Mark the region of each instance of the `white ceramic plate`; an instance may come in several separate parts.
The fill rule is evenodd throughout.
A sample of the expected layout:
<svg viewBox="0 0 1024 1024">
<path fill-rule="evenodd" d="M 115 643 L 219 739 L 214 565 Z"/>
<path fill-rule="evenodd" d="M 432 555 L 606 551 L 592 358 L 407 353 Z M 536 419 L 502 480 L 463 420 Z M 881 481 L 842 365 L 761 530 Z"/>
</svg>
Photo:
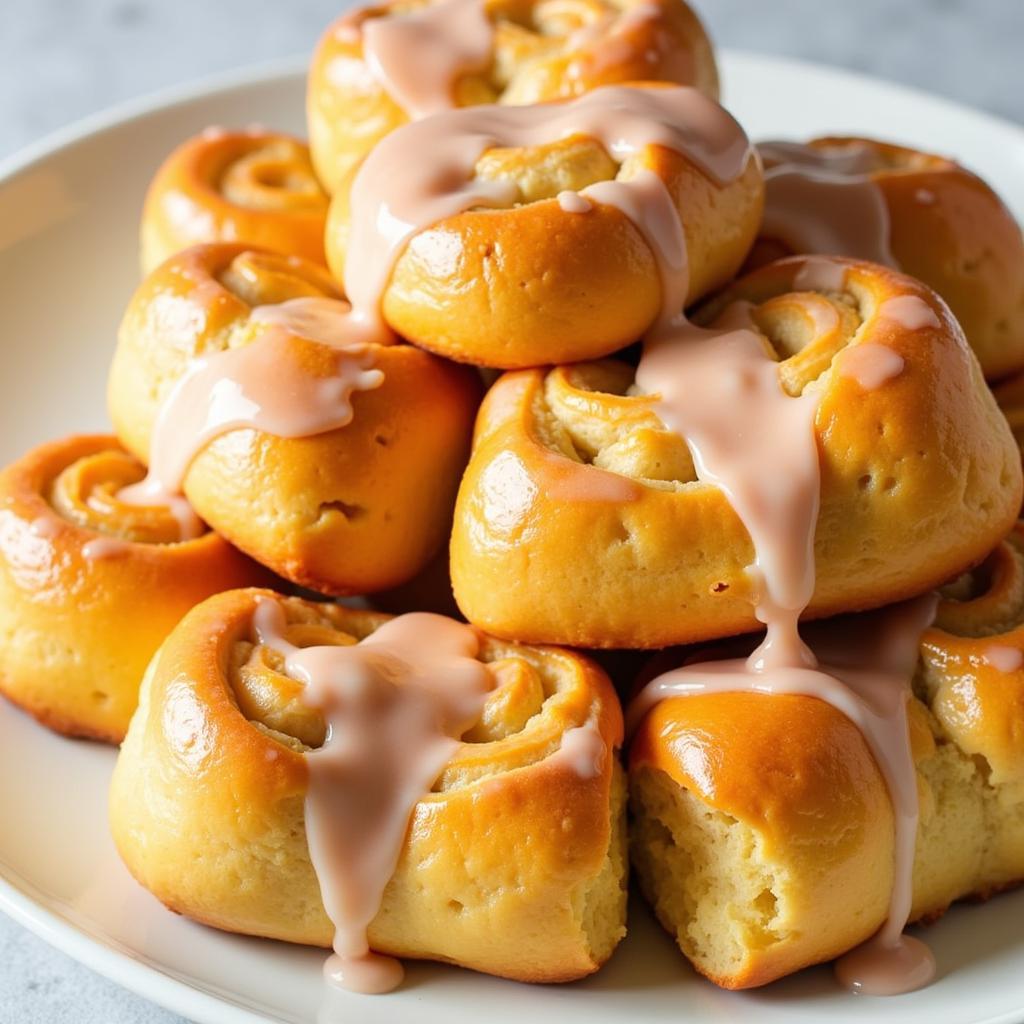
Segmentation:
<svg viewBox="0 0 1024 1024">
<path fill-rule="evenodd" d="M 956 908 L 927 934 L 939 961 L 939 981 L 922 992 L 887 1000 L 850 996 L 836 989 L 826 968 L 813 970 L 756 992 L 730 995 L 698 979 L 639 903 L 631 909 L 629 936 L 608 966 L 590 980 L 562 987 L 528 987 L 436 965 L 410 965 L 406 986 L 388 997 L 343 996 L 335 1006 L 322 1006 L 321 953 L 218 933 L 173 916 L 133 882 L 117 860 L 106 826 L 106 788 L 115 753 L 93 744 L 61 741 L 0 701 L 0 908 L 72 956 L 143 996 L 203 1024 L 269 1021 L 420 1022 L 518 1024 L 525 1019 L 593 1024 L 624 1020 L 710 1022 L 858 1022 L 914 1024 L 1019 1024 L 1024 1018 L 1024 892 L 1002 896 L 987 905 Z M 34 444 L 78 430 L 105 429 L 104 381 L 120 313 L 137 281 L 136 223 L 145 186 L 160 160 L 178 141 L 208 124 L 245 125 L 255 121 L 302 133 L 303 81 L 300 65 L 290 63 L 230 77 L 107 116 L 55 137 L 0 168 L 0 302 L 4 371 L 0 378 L 0 462 L 6 463 Z M 740 54 L 723 56 L 726 101 L 754 138 L 859 131 L 955 155 L 987 176 L 1024 219 L 1024 131 L 998 120 L 894 86 L 812 66 Z"/>
</svg>

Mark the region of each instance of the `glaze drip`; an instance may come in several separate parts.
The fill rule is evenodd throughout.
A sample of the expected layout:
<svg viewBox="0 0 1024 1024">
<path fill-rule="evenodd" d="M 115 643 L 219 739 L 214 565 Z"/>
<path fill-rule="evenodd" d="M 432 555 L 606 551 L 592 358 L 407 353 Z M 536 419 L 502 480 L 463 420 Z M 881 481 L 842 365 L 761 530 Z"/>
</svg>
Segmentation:
<svg viewBox="0 0 1024 1024">
<path fill-rule="evenodd" d="M 807 628 L 810 646 L 821 667 L 774 665 L 751 672 L 750 660 L 736 659 L 689 664 L 651 680 L 630 705 L 627 720 L 633 729 L 659 700 L 713 693 L 745 692 L 800 695 L 824 700 L 849 718 L 861 731 L 887 784 L 895 815 L 894 883 L 886 922 L 871 940 L 837 960 L 836 973 L 843 984 L 859 993 L 885 995 L 910 991 L 930 982 L 935 965 L 926 946 L 901 934 L 911 913 L 913 868 L 919 811 L 916 774 L 908 737 L 907 708 L 922 635 L 933 621 L 939 600 L 936 594 L 929 595 L 875 612 L 833 620 Z"/>
<path fill-rule="evenodd" d="M 824 147 L 814 147 L 791 143 L 760 143 L 758 149 L 765 164 L 765 208 L 761 235 L 782 242 L 794 253 L 838 255 L 863 259 L 891 267 L 898 267 L 889 245 L 889 215 L 884 196 L 871 174 L 877 167 L 877 161 L 870 147 L 864 144 Z"/>
<path fill-rule="evenodd" d="M 284 673 L 304 685 L 303 701 L 323 714 L 329 729 L 324 745 L 305 754 L 310 776 L 305 808 L 308 845 L 327 913 L 335 927 L 334 953 L 324 968 L 329 982 L 364 994 L 388 991 L 402 982 L 400 962 L 370 950 L 366 932 L 380 909 L 386 885 L 395 871 L 415 805 L 426 795 L 459 746 L 459 737 L 479 720 L 494 679 L 488 667 L 477 660 L 480 639 L 473 628 L 436 614 L 418 613 L 398 616 L 355 645 L 299 648 L 288 641 L 285 606 L 273 598 L 261 598 L 253 614 L 253 640 L 282 654 Z"/>
<path fill-rule="evenodd" d="M 459 76 L 488 70 L 493 58 L 494 31 L 482 0 L 441 0 L 415 10 L 392 16 L 370 17 L 360 23 L 364 59 L 378 82 L 411 119 L 419 119 L 455 106 L 454 89 Z"/>
<path fill-rule="evenodd" d="M 662 146 L 687 156 L 719 185 L 740 176 L 750 155 L 749 141 L 735 120 L 717 104 L 692 88 L 611 86 L 596 89 L 573 101 L 525 107 L 480 106 L 449 111 L 404 126 L 385 137 L 366 158 L 354 180 L 350 197 L 352 227 L 347 252 L 360 254 L 358 260 L 345 260 L 345 290 L 357 318 L 373 323 L 386 333 L 378 308 L 396 260 L 410 237 L 425 228 L 470 209 L 513 206 L 519 190 L 513 181 L 476 178 L 473 173 L 480 157 L 491 147 L 534 147 L 574 136 L 586 136 L 598 142 L 620 164 L 651 146 Z M 634 172 L 580 190 L 579 196 L 623 207 L 633 204 L 634 193 L 649 191 L 648 172 Z M 648 204 L 641 198 L 635 209 L 645 210 Z"/>
<path fill-rule="evenodd" d="M 818 669 L 818 654 L 802 640 L 798 620 L 813 596 L 816 581 L 814 543 L 820 500 L 820 470 L 815 423 L 821 392 L 813 383 L 794 396 L 784 390 L 773 350 L 751 324 L 749 305 L 734 303 L 710 329 L 690 324 L 682 310 L 687 288 L 685 237 L 674 206 L 666 222 L 664 200 L 653 185 L 640 210 L 625 210 L 644 234 L 660 265 L 663 284 L 663 308 L 658 322 L 646 337 L 635 380 L 639 391 L 658 396 L 656 411 L 668 429 L 679 433 L 689 447 L 698 479 L 720 488 L 752 538 L 755 559 L 747 571 L 754 583 L 756 616 L 766 627 L 765 639 L 747 660 L 694 665 L 649 684 L 636 706 L 637 714 L 671 692 L 743 691 L 804 693 L 831 702 L 858 725 L 879 762 L 893 802 L 897 825 L 895 876 L 889 918 L 878 936 L 837 967 L 841 979 L 859 991 L 907 991 L 930 979 L 927 949 L 901 936 L 909 915 L 917 814 L 916 779 L 907 734 L 906 701 L 920 637 L 935 612 L 934 598 L 911 604 L 881 622 L 879 629 L 895 631 L 895 650 L 890 657 L 884 638 L 878 641 L 878 663 L 851 663 L 861 644 L 872 652 L 873 634 L 829 646 L 827 668 Z M 819 255 L 795 267 L 792 287 L 840 291 L 845 287 L 846 267 Z M 874 387 L 902 370 L 902 358 L 887 349 L 851 357 L 850 371 Z M 891 319 L 923 318 L 919 309 L 900 304 Z"/>
<path fill-rule="evenodd" d="M 298 360 L 292 332 L 270 326 L 257 341 L 195 360 L 187 373 L 178 381 L 163 404 L 153 430 L 148 476 L 143 482 L 119 493 L 122 500 L 143 502 L 167 501 L 179 494 L 194 456 L 215 438 L 235 430 L 250 429 L 285 438 L 307 437 L 342 427 L 352 420 L 351 394 L 380 387 L 384 375 L 373 367 L 373 355 L 363 347 L 334 348 L 334 371 L 325 376 L 315 376 Z"/>
</svg>

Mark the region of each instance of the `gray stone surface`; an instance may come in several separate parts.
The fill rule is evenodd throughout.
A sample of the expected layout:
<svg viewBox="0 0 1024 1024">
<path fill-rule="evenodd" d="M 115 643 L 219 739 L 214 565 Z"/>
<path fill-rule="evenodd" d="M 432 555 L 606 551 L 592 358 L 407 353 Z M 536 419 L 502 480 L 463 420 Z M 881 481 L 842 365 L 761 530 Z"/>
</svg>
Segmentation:
<svg viewBox="0 0 1024 1024">
<path fill-rule="evenodd" d="M 344 6 L 343 0 L 162 0 L 0 0 L 0 157 L 51 130 L 110 104 L 208 73 L 284 55 L 308 52 L 322 26 Z M 1024 122 L 1024 73 L 1019 53 L 1024 34 L 1024 4 L 1017 0 L 695 0 L 718 44 L 793 56 L 858 69 L 949 96 Z M 89 972 L 11 922 L 0 918 L 0 1024 L 169 1024 L 180 1020 Z"/>
</svg>

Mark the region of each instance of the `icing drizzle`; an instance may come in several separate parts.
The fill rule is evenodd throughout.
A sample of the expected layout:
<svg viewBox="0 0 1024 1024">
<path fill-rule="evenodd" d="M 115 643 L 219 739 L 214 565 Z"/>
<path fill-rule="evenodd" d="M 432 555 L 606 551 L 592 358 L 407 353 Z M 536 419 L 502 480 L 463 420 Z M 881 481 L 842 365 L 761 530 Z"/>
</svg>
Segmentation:
<svg viewBox="0 0 1024 1024">
<path fill-rule="evenodd" d="M 253 616 L 253 640 L 284 655 L 284 673 L 304 684 L 303 701 L 322 712 L 329 726 L 325 745 L 306 754 L 310 780 L 306 800 L 306 827 L 310 856 L 319 881 L 325 908 L 335 928 L 334 953 L 324 967 L 329 983 L 363 993 L 380 993 L 396 987 L 404 976 L 400 962 L 370 950 L 366 932 L 379 910 L 387 884 L 395 870 L 414 808 L 429 791 L 459 746 L 459 737 L 478 720 L 494 680 L 489 668 L 478 660 L 479 636 L 471 627 L 442 616 L 418 612 L 393 618 L 356 645 L 299 648 L 286 639 L 287 618 L 283 606 L 273 598 L 260 598 Z"/>
<path fill-rule="evenodd" d="M 767 142 L 757 145 L 765 165 L 765 208 L 761 235 L 781 241 L 794 253 L 838 255 L 863 259 L 891 267 L 898 267 L 889 245 L 890 228 L 888 208 L 883 195 L 871 173 L 877 166 L 872 148 L 864 142 L 840 146 L 815 147 L 793 143 Z"/>
</svg>

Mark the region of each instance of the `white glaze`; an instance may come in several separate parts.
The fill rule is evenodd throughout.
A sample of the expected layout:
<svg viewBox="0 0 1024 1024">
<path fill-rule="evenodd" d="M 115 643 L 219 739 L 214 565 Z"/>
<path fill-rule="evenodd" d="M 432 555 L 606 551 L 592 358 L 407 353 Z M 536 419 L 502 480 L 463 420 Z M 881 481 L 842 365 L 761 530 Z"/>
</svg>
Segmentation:
<svg viewBox="0 0 1024 1024">
<path fill-rule="evenodd" d="M 941 323 L 932 306 L 919 296 L 908 294 L 885 299 L 879 307 L 878 314 L 882 319 L 888 320 L 909 331 L 913 331 L 929 328 L 939 328 Z"/>
</svg>

